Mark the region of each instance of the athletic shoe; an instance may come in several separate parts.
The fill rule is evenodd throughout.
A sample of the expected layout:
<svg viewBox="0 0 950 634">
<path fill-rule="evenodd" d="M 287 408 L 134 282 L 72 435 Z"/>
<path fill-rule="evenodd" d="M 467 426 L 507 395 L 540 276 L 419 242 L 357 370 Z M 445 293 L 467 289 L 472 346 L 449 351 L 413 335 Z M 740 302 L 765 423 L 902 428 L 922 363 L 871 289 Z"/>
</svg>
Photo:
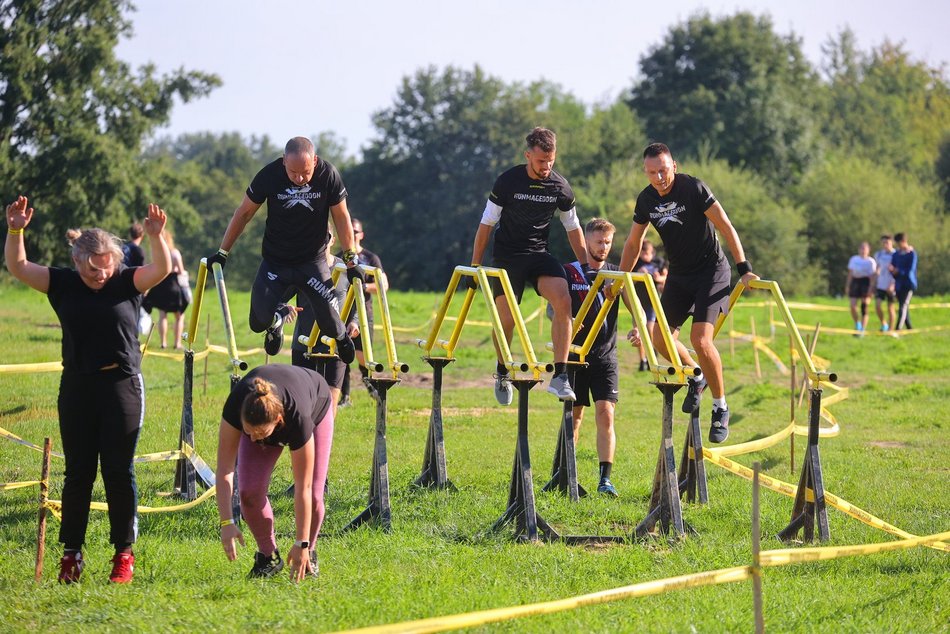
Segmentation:
<svg viewBox="0 0 950 634">
<path fill-rule="evenodd" d="M 379 394 L 376 388 L 372 383 L 369 377 L 363 377 L 362 380 L 369 394 L 374 401 L 379 402 Z"/>
<path fill-rule="evenodd" d="M 266 330 L 264 337 L 264 351 L 270 356 L 275 356 L 279 354 L 283 344 L 283 318 L 281 318 L 279 324 Z"/>
<path fill-rule="evenodd" d="M 349 396 L 350 395 L 341 395 L 341 396 L 338 402 L 338 408 L 350 407 L 353 404 Z"/>
<path fill-rule="evenodd" d="M 551 377 L 547 391 L 556 395 L 561 401 L 576 401 L 576 396 L 570 384 L 568 377 L 566 373 Z"/>
<path fill-rule="evenodd" d="M 722 443 L 727 439 L 729 432 L 728 426 L 730 417 L 730 413 L 728 408 L 717 408 L 713 408 L 711 425 L 709 433 L 709 441 L 712 443 Z"/>
<path fill-rule="evenodd" d="M 496 399 L 498 403 L 504 406 L 507 406 L 511 404 L 513 399 L 513 388 L 509 374 L 494 374 L 495 384 L 494 390 Z"/>
<path fill-rule="evenodd" d="M 883 332 L 888 332 L 889 330 L 889 324 L 884 324 L 880 327 L 880 331 Z"/>
<path fill-rule="evenodd" d="M 316 551 L 311 549 L 309 554 L 312 571 L 307 576 L 318 577 L 319 575 L 319 563 Z"/>
<path fill-rule="evenodd" d="M 78 582 L 84 567 L 84 561 L 81 552 L 76 551 L 64 554 L 60 562 L 60 570 L 58 578 L 58 582 L 68 584 Z"/>
<path fill-rule="evenodd" d="M 640 360 L 639 365 L 639 370 L 637 371 L 643 372 L 648 370 L 649 366 L 648 361 L 644 359 L 645 360 Z"/>
<path fill-rule="evenodd" d="M 111 583 L 129 583 L 133 580 L 134 562 L 134 556 L 130 553 L 117 553 L 112 559 L 113 567 L 109 577 Z"/>
<path fill-rule="evenodd" d="M 348 335 L 344 334 L 342 337 L 336 340 L 337 349 L 337 353 L 341 361 L 348 365 L 354 361 L 355 357 L 355 346 L 352 340 Z"/>
<path fill-rule="evenodd" d="M 612 497 L 620 497 L 618 492 L 612 483 L 608 478 L 601 478 L 600 482 L 597 489 L 598 493 Z"/>
<path fill-rule="evenodd" d="M 269 578 L 279 573 L 284 568 L 284 563 L 280 556 L 279 551 L 275 550 L 271 556 L 267 556 L 259 552 L 255 553 L 255 558 L 254 565 L 248 575 L 250 578 Z"/>
<path fill-rule="evenodd" d="M 691 377 L 687 379 L 688 389 L 682 405 L 682 411 L 685 413 L 691 413 L 699 407 L 702 392 L 707 388 L 707 382 L 705 377 L 698 379 Z"/>
</svg>

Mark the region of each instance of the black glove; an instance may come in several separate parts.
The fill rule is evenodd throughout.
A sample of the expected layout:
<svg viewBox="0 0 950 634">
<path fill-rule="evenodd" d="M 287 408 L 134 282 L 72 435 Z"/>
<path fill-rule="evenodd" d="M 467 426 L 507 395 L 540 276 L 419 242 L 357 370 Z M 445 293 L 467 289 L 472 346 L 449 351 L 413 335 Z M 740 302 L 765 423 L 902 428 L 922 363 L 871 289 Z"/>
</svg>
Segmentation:
<svg viewBox="0 0 950 634">
<path fill-rule="evenodd" d="M 472 276 L 465 276 L 463 284 L 468 289 L 477 290 L 479 285 L 476 277 Z"/>
<path fill-rule="evenodd" d="M 218 263 L 223 269 L 226 263 L 229 254 L 228 251 L 219 248 L 216 253 L 210 256 L 206 257 L 206 265 L 208 269 L 212 268 L 213 263 Z"/>
<path fill-rule="evenodd" d="M 358 264 L 346 268 L 346 274 L 347 278 L 351 285 L 353 284 L 354 280 L 359 280 L 364 286 L 366 282 L 365 276 L 362 270 Z"/>
<path fill-rule="evenodd" d="M 593 284 L 598 272 L 597 270 L 591 270 L 588 263 L 581 264 L 581 269 L 584 276 L 588 283 Z"/>
</svg>

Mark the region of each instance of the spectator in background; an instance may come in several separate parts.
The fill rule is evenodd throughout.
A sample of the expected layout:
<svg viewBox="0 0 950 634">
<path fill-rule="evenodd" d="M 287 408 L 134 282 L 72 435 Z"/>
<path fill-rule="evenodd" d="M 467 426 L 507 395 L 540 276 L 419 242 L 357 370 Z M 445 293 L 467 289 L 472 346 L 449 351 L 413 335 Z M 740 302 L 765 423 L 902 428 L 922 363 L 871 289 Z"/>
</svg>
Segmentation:
<svg viewBox="0 0 950 634">
<path fill-rule="evenodd" d="M 182 336 L 184 324 L 184 313 L 191 301 L 191 291 L 187 272 L 184 266 L 182 256 L 179 250 L 175 247 L 172 233 L 167 228 L 164 232 L 165 241 L 169 248 L 172 261 L 172 270 L 166 277 L 145 296 L 144 305 L 145 310 L 149 312 L 154 308 L 158 309 L 159 313 L 158 323 L 161 349 L 167 348 L 168 314 L 173 314 L 175 318 L 173 347 L 177 350 L 182 348 Z"/>
<path fill-rule="evenodd" d="M 378 285 L 382 284 L 384 291 L 388 290 L 388 280 L 382 269 L 382 263 L 378 255 L 365 248 L 362 244 L 365 235 L 363 224 L 358 218 L 351 217 L 353 233 L 354 249 L 359 259 L 360 264 L 376 268 L 378 272 L 372 282 L 367 280 L 363 285 L 365 304 L 369 333 L 369 341 L 372 341 L 373 321 L 373 295 L 378 294 Z M 374 386 L 369 382 L 370 375 L 365 360 L 363 335 L 352 338 L 356 351 L 356 357 L 362 380 L 369 394 L 375 401 L 379 398 Z M 350 388 L 349 365 L 343 377 L 343 382 L 340 397 L 340 403 L 346 405 L 350 404 Z M 355 305 L 352 319 L 357 321 Z"/>
<path fill-rule="evenodd" d="M 869 317 L 868 310 L 871 294 L 871 282 L 876 270 L 876 260 L 870 256 L 870 245 L 866 241 L 859 244 L 858 254 L 852 256 L 849 261 L 845 292 L 849 298 L 851 315 L 855 323 L 856 336 L 863 336 Z M 860 315 L 858 309 L 858 303 L 860 303 Z"/>
<path fill-rule="evenodd" d="M 917 290 L 918 285 L 917 276 L 918 256 L 913 247 L 908 244 L 906 233 L 898 233 L 893 237 L 897 243 L 897 251 L 893 254 L 889 269 L 895 280 L 895 292 L 899 304 L 896 330 L 907 329 L 912 329 L 909 313 L 909 306 L 913 292 Z"/>
<path fill-rule="evenodd" d="M 141 246 L 144 235 L 144 231 L 143 227 L 140 223 L 136 222 L 130 226 L 128 231 L 129 239 L 123 246 L 124 266 L 131 267 L 142 266 L 145 262 L 145 253 Z"/>
<path fill-rule="evenodd" d="M 895 280 L 889 269 L 894 251 L 893 241 L 890 234 L 881 235 L 881 248 L 873 256 L 876 263 L 876 272 L 873 278 L 872 286 L 875 290 L 875 309 L 881 323 L 880 331 L 887 332 L 895 328 L 896 320 L 896 303 Z M 887 320 L 884 315 L 883 304 L 886 300 L 887 306 Z"/>
<path fill-rule="evenodd" d="M 634 272 L 650 274 L 653 279 L 658 292 L 662 293 L 667 274 L 666 263 L 662 258 L 656 255 L 655 247 L 651 241 L 644 240 L 639 258 L 634 268 Z M 645 313 L 647 325 L 647 332 L 645 336 L 649 337 L 656 321 L 656 314 L 644 285 L 638 283 L 635 287 L 638 298 Z M 639 351 L 639 371 L 645 371 L 649 368 L 643 342 L 641 340 L 638 345 Z"/>
</svg>

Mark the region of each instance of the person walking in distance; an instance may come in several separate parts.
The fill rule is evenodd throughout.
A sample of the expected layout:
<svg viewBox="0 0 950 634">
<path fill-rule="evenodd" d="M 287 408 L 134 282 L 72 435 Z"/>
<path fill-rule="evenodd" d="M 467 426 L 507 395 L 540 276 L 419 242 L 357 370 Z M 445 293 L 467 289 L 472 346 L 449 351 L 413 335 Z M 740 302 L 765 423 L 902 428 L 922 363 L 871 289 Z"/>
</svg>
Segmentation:
<svg viewBox="0 0 950 634">
<path fill-rule="evenodd" d="M 480 266 L 491 235 L 494 230 L 493 266 L 506 270 L 516 301 L 520 304 L 526 283 L 531 283 L 537 292 L 553 306 L 552 337 L 554 352 L 554 372 L 547 389 L 561 400 L 574 401 L 575 394 L 569 382 L 566 370 L 571 328 L 571 301 L 563 267 L 547 250 L 552 217 L 558 213 L 578 262 L 586 273 L 588 265 L 584 236 L 577 217 L 573 190 L 565 178 L 553 170 L 556 154 L 556 135 L 550 130 L 537 126 L 526 137 L 525 163 L 507 170 L 496 179 L 477 230 L 473 248 L 472 266 Z M 497 367 L 494 395 L 501 405 L 512 403 L 513 391 L 509 371 L 504 364 L 496 339 Z M 500 283 L 492 278 L 492 290 L 506 340 L 510 343 L 514 325 L 514 320 Z M 466 281 L 472 288 L 477 284 L 470 276 Z"/>
<path fill-rule="evenodd" d="M 742 283 L 747 285 L 758 278 L 747 259 L 738 235 L 722 206 L 704 182 L 690 175 L 677 173 L 677 167 L 670 150 L 664 143 L 652 143 L 643 152 L 644 171 L 650 183 L 638 196 L 632 226 L 624 246 L 620 269 L 629 272 L 637 260 L 648 224 L 652 224 L 662 239 L 668 260 L 669 272 L 661 298 L 661 304 L 674 337 L 679 357 L 686 366 L 701 368 L 701 376 L 689 378 L 687 394 L 681 409 L 688 414 L 698 407 L 702 391 L 708 386 L 712 392 L 713 402 L 709 439 L 711 443 L 721 443 L 727 439 L 730 414 L 726 401 L 721 358 L 712 338 L 718 314 L 727 312 L 730 293 L 730 266 L 717 239 L 716 230 L 723 236 L 734 258 Z M 680 328 L 691 315 L 690 339 L 697 356 L 695 361 L 678 338 Z M 668 359 L 672 357 L 655 325 L 652 339 L 656 350 Z"/>
<path fill-rule="evenodd" d="M 870 245 L 867 241 L 860 243 L 858 253 L 850 258 L 848 265 L 848 272 L 845 291 L 849 299 L 851 315 L 855 325 L 856 336 L 863 336 L 869 317 L 868 310 L 870 302 L 872 278 L 876 271 L 876 260 L 870 256 Z M 860 302 L 860 313 L 857 307 Z"/>
<path fill-rule="evenodd" d="M 889 269 L 895 280 L 895 291 L 898 302 L 898 319 L 895 330 L 912 329 L 909 311 L 909 305 L 912 297 L 918 286 L 917 273 L 918 260 L 917 251 L 908 243 L 907 234 L 902 232 L 895 234 L 894 238 L 897 243 L 897 249 L 893 255 Z"/>
<path fill-rule="evenodd" d="M 881 324 L 880 329 L 883 333 L 894 329 L 896 322 L 896 302 L 895 281 L 893 275 L 890 271 L 890 266 L 894 250 L 892 235 L 886 234 L 881 236 L 881 248 L 873 256 L 876 263 L 876 272 L 874 276 L 872 286 L 875 290 L 875 309 Z M 887 315 L 886 319 L 883 308 L 886 301 Z"/>
<path fill-rule="evenodd" d="M 294 137 L 287 142 L 283 156 L 262 168 L 253 179 L 228 225 L 218 251 L 206 259 L 209 269 L 215 262 L 224 267 L 230 250 L 258 209 L 266 200 L 268 211 L 262 245 L 262 261 L 252 287 L 249 324 L 252 331 L 265 333 L 264 348 L 271 357 L 279 353 L 283 343 L 283 325 L 294 320 L 296 308 L 286 303 L 299 291 L 311 306 L 321 331 L 336 340 L 338 353 L 345 363 L 353 361 L 355 350 L 336 310 L 332 306 L 333 292 L 324 252 L 327 246 L 328 224 L 331 215 L 343 248 L 348 278 L 362 278 L 353 244 L 351 223 L 346 203 L 347 192 L 339 173 L 333 165 L 316 155 L 312 142 L 304 137 Z"/>
<path fill-rule="evenodd" d="M 24 231 L 30 224 L 34 211 L 22 195 L 5 209 L 8 228 L 5 247 L 6 268 L 18 280 L 46 295 L 62 327 L 62 372 L 58 401 L 59 425 L 65 463 L 65 479 L 62 492 L 62 521 L 58 539 L 65 545 L 58 578 L 62 584 L 78 582 L 85 566 L 82 550 L 85 541 L 93 487 L 100 464 L 108 508 L 110 539 L 115 548 L 109 582 L 128 583 L 133 579 L 135 557 L 131 549 L 138 537 L 137 490 L 133 459 L 137 441 L 144 420 L 145 396 L 137 328 L 143 293 L 158 284 L 171 271 L 170 253 L 161 235 L 167 219 L 164 210 L 151 203 L 143 225 L 151 246 L 152 262 L 138 267 L 125 267 L 120 239 L 98 228 L 73 232 L 72 255 L 73 268 L 48 267 L 28 261 L 24 244 Z"/>
</svg>

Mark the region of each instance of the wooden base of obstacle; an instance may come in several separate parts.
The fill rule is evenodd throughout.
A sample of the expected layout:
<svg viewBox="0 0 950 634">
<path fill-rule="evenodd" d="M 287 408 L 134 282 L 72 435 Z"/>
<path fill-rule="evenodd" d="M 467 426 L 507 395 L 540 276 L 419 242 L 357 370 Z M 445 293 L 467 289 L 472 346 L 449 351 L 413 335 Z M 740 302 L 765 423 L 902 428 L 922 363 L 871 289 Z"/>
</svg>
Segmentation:
<svg viewBox="0 0 950 634">
<path fill-rule="evenodd" d="M 675 532 L 678 537 L 684 535 L 685 531 L 681 508 L 672 437 L 673 411 L 673 395 L 683 386 L 679 384 L 656 383 L 657 388 L 663 393 L 663 409 L 661 442 L 648 515 L 634 530 L 633 538 L 642 538 L 653 532 L 658 522 L 664 533 Z"/>
<path fill-rule="evenodd" d="M 510 522 L 515 523 L 515 537 L 529 541 L 555 540 L 560 537 L 536 511 L 528 439 L 528 403 L 529 391 L 541 380 L 531 379 L 513 379 L 512 383 L 518 394 L 518 431 L 507 508 L 500 518 L 491 527 L 491 531 L 497 531 Z"/>
<path fill-rule="evenodd" d="M 545 492 L 556 490 L 563 494 L 567 495 L 570 500 L 576 502 L 579 498 L 587 495 L 587 491 L 578 483 L 576 463 L 576 450 L 574 442 L 573 402 L 565 401 L 563 406 L 562 423 L 559 429 L 558 439 L 552 466 L 551 478 L 541 491 Z M 569 368 L 569 378 L 572 386 L 574 384 L 575 368 L 572 364 Z"/>
<path fill-rule="evenodd" d="M 385 532 L 391 532 L 391 513 L 387 450 L 386 442 L 387 400 L 388 389 L 400 381 L 392 378 L 370 378 L 369 381 L 376 390 L 379 396 L 376 408 L 376 428 L 373 459 L 367 507 L 345 527 L 343 531 L 353 530 L 368 522 L 377 522 Z"/>
<path fill-rule="evenodd" d="M 678 477 L 679 489 L 680 496 L 684 496 L 686 501 L 704 504 L 708 503 L 708 494 L 707 481 L 703 453 L 702 434 L 699 417 L 700 409 L 698 405 L 691 414 L 683 449 Z"/>
<path fill-rule="evenodd" d="M 802 469 L 794 504 L 791 521 L 787 527 L 778 533 L 778 538 L 786 542 L 794 540 L 801 530 L 805 541 L 814 541 L 814 530 L 817 523 L 819 540 L 824 541 L 830 540 L 830 535 L 818 444 L 822 389 L 818 388 L 810 388 L 810 399 L 808 444 L 804 454 Z"/>
<path fill-rule="evenodd" d="M 425 359 L 433 367 L 433 386 L 432 403 L 425 451 L 421 475 L 413 482 L 413 486 L 421 488 L 453 489 L 457 488 L 448 480 L 443 431 L 442 408 L 442 386 L 443 368 L 455 360 L 447 358 L 430 358 Z"/>
</svg>

